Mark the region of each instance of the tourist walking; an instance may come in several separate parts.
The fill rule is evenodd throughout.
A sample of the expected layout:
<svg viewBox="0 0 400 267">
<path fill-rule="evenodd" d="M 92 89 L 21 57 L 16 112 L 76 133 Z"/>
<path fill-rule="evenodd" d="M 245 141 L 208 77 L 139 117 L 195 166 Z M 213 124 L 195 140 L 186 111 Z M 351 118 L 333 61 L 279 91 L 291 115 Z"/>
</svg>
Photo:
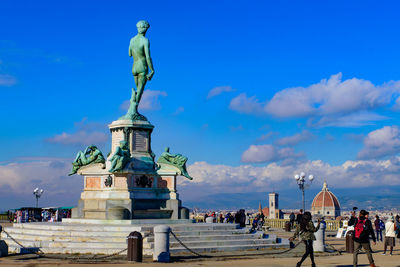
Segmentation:
<svg viewBox="0 0 400 267">
<path fill-rule="evenodd" d="M 392 256 L 393 250 L 394 245 L 395 247 L 395 239 L 396 235 L 395 230 L 396 232 L 396 226 L 395 222 L 394 217 L 391 217 L 385 225 L 385 235 L 384 250 L 383 255 L 386 255 L 386 251 L 388 246 L 390 247 L 390 256 Z"/>
<path fill-rule="evenodd" d="M 368 218 L 369 214 L 366 210 L 361 210 L 359 214 L 359 218 L 355 218 L 355 211 L 349 222 L 349 226 L 354 226 L 354 234 L 353 238 L 354 242 L 353 265 L 355 267 L 357 267 L 358 261 L 358 255 L 363 247 L 364 251 L 365 249 L 371 267 L 376 267 L 372 256 L 372 252 L 370 244 L 370 237 L 371 235 L 374 245 L 376 245 L 376 240 L 374 232 L 371 221 Z"/>
<path fill-rule="evenodd" d="M 294 227 L 295 215 L 292 211 L 291 214 L 289 216 L 290 223 L 291 229 Z"/>
<path fill-rule="evenodd" d="M 296 225 L 296 230 L 294 234 L 290 239 L 290 241 L 292 241 L 299 236 L 305 245 L 306 249 L 304 254 L 301 259 L 297 264 L 296 267 L 300 267 L 301 265 L 308 256 L 310 257 L 312 263 L 312 267 L 315 267 L 314 255 L 313 246 L 313 241 L 316 240 L 314 233 L 318 231 L 320 226 L 320 220 L 318 220 L 318 224 L 316 228 L 312 221 L 312 217 L 310 212 L 305 212 L 302 215 L 300 223 Z"/>
<path fill-rule="evenodd" d="M 300 209 L 300 211 L 298 215 L 297 213 L 296 219 L 296 223 L 299 224 L 300 224 L 303 214 L 303 209 Z"/>
<path fill-rule="evenodd" d="M 374 222 L 376 233 L 377 242 L 383 242 L 382 233 L 382 232 L 385 228 L 385 226 L 384 222 L 380 219 L 378 215 L 376 215 L 376 218 Z"/>
</svg>

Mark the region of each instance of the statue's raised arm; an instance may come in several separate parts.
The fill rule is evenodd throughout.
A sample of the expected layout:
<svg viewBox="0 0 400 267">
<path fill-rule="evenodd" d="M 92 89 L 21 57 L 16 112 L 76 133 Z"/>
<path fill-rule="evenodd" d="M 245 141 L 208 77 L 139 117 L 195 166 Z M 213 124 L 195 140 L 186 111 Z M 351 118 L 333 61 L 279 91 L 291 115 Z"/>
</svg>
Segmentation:
<svg viewBox="0 0 400 267">
<path fill-rule="evenodd" d="M 145 36 L 147 31 L 150 26 L 147 21 L 141 20 L 136 24 L 138 32 L 137 35 L 132 38 L 130 42 L 129 49 L 129 56 L 133 57 L 134 63 L 133 61 L 132 73 L 134 77 L 136 88 L 136 92 L 132 87 L 132 96 L 130 102 L 130 106 L 126 115 L 119 119 L 132 120 L 146 120 L 146 118 L 138 113 L 138 106 L 140 102 L 147 80 L 151 80 L 154 74 L 154 69 L 152 60 L 150 54 L 150 44 L 149 40 Z"/>
</svg>

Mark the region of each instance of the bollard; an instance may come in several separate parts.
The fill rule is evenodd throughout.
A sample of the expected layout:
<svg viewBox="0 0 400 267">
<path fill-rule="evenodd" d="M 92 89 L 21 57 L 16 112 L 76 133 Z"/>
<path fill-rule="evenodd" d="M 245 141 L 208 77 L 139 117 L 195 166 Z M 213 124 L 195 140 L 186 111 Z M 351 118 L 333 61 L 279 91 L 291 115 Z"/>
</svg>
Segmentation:
<svg viewBox="0 0 400 267">
<path fill-rule="evenodd" d="M 8 256 L 8 247 L 7 243 L 3 240 L 0 240 L 0 257 Z M 1 224 L 0 226 L 0 234 L 2 231 L 3 230 Z"/>
<path fill-rule="evenodd" d="M 286 232 L 290 232 L 291 230 L 291 224 L 288 220 L 286 223 L 285 221 L 285 230 Z"/>
<path fill-rule="evenodd" d="M 324 252 L 325 250 L 325 235 L 326 225 L 325 221 L 321 221 L 319 230 L 318 231 L 314 233 L 316 238 L 316 239 L 313 244 L 313 248 L 315 252 Z M 314 225 L 317 226 L 317 222 L 314 222 Z"/>
<path fill-rule="evenodd" d="M 354 242 L 353 238 L 354 234 L 354 231 L 350 230 L 351 231 L 347 231 L 346 236 L 346 252 L 349 253 L 353 253 L 354 251 Z"/>
<path fill-rule="evenodd" d="M 154 261 L 163 262 L 169 262 L 170 260 L 169 245 L 169 241 L 170 227 L 166 225 L 159 225 L 154 227 L 154 246 L 153 259 Z"/>
<path fill-rule="evenodd" d="M 127 250 L 127 260 L 130 261 L 138 262 L 142 262 L 143 256 L 143 240 L 142 236 L 140 232 L 134 231 L 129 234 L 127 238 L 128 247 Z"/>
</svg>

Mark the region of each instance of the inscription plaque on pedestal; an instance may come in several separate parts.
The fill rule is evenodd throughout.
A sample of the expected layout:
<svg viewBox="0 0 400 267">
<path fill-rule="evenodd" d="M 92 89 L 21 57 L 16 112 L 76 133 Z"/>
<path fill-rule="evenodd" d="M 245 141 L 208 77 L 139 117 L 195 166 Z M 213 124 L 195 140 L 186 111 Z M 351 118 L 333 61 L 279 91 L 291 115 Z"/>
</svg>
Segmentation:
<svg viewBox="0 0 400 267">
<path fill-rule="evenodd" d="M 132 140 L 133 138 L 132 147 L 132 151 L 146 152 L 148 149 L 148 136 L 149 136 L 148 132 L 144 131 L 134 131 L 133 133 Z"/>
</svg>

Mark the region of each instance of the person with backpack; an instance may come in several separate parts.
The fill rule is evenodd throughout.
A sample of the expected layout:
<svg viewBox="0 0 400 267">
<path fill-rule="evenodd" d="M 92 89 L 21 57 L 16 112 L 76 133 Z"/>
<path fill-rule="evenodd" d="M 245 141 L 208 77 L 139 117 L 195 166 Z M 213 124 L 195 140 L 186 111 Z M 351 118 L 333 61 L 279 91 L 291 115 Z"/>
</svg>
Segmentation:
<svg viewBox="0 0 400 267">
<path fill-rule="evenodd" d="M 377 242 L 383 242 L 382 233 L 382 232 L 385 228 L 385 226 L 384 222 L 380 219 L 378 215 L 376 215 L 376 218 L 374 222 L 376 233 Z"/>
<path fill-rule="evenodd" d="M 305 212 L 302 215 L 300 223 L 296 226 L 296 230 L 293 236 L 289 239 L 292 243 L 296 237 L 300 237 L 300 238 L 304 243 L 306 247 L 306 250 L 300 261 L 297 263 L 296 267 L 300 267 L 301 265 L 309 255 L 312 263 L 312 267 L 315 267 L 313 244 L 313 241 L 316 240 L 314 233 L 318 231 L 320 226 L 320 220 L 318 220 L 318 224 L 316 228 L 312 221 L 312 217 L 310 212 Z"/>
<path fill-rule="evenodd" d="M 385 225 L 385 229 L 386 229 L 385 233 L 385 237 L 384 250 L 383 255 L 386 255 L 386 251 L 388 246 L 390 247 L 390 256 L 392 256 L 393 248 L 395 245 L 396 230 L 396 226 L 394 217 L 391 217 Z"/>
<path fill-rule="evenodd" d="M 362 209 L 359 214 L 359 218 L 355 218 L 355 211 L 348 224 L 350 226 L 354 226 L 354 234 L 353 239 L 354 243 L 353 264 L 354 267 L 357 267 L 358 261 L 358 255 L 363 247 L 364 251 L 365 250 L 371 267 L 376 267 L 374 260 L 372 256 L 372 252 L 370 244 L 370 237 L 371 235 L 374 245 L 376 245 L 376 240 L 374 232 L 371 221 L 368 218 L 370 213 Z"/>
</svg>

